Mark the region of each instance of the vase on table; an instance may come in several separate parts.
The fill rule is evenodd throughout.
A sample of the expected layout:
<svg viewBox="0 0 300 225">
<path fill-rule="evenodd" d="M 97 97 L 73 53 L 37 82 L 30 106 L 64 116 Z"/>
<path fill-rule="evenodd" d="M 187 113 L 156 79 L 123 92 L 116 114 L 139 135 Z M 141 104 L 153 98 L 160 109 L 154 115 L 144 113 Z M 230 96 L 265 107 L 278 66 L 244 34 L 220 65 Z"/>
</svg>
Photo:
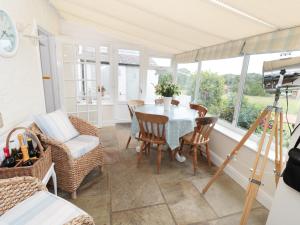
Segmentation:
<svg viewBox="0 0 300 225">
<path fill-rule="evenodd" d="M 171 106 L 172 97 L 164 97 L 164 109 L 165 111 L 169 111 Z"/>
</svg>

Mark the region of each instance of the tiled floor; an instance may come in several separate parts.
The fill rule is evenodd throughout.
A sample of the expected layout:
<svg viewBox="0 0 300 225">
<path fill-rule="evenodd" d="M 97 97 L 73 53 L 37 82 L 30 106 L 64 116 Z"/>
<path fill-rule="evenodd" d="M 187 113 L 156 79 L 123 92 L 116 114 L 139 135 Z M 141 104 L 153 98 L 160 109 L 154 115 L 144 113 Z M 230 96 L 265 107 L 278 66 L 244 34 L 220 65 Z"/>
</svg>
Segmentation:
<svg viewBox="0 0 300 225">
<path fill-rule="evenodd" d="M 171 162 L 166 151 L 162 161 L 161 174 L 157 175 L 155 158 L 156 153 L 153 149 L 150 159 L 144 158 L 139 168 L 136 167 L 136 158 L 135 151 L 136 141 L 132 141 L 129 149 L 124 150 L 129 133 L 129 125 L 116 125 L 118 126 L 100 129 L 103 143 L 106 148 L 106 152 L 105 156 L 108 162 L 102 175 L 97 169 L 88 176 L 78 191 L 78 198 L 71 201 L 92 215 L 97 225 L 171 225 L 175 224 L 182 225 L 238 225 L 243 205 L 245 194 L 244 190 L 229 177 L 224 173 L 205 195 L 202 195 L 200 191 L 212 174 L 216 171 L 215 167 L 209 168 L 205 160 L 200 160 L 197 175 L 193 176 L 191 161 L 180 163 L 176 161 Z M 248 225 L 261 225 L 265 224 L 268 213 L 257 201 L 254 205 L 249 221 Z M 64 193 L 60 193 L 62 196 L 66 197 Z"/>
</svg>

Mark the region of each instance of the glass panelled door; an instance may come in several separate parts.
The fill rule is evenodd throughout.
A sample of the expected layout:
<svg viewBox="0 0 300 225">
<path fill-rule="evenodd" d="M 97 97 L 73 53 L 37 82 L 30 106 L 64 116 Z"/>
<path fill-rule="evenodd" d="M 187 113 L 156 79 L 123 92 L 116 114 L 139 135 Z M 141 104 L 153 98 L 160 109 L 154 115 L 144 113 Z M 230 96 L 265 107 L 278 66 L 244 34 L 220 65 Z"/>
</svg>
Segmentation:
<svg viewBox="0 0 300 225">
<path fill-rule="evenodd" d="M 75 115 L 97 126 L 102 126 L 101 113 L 101 93 L 100 76 L 100 67 L 99 54 L 96 47 L 72 44 L 63 44 L 63 82 L 64 104 L 64 108 L 68 114 Z"/>
</svg>

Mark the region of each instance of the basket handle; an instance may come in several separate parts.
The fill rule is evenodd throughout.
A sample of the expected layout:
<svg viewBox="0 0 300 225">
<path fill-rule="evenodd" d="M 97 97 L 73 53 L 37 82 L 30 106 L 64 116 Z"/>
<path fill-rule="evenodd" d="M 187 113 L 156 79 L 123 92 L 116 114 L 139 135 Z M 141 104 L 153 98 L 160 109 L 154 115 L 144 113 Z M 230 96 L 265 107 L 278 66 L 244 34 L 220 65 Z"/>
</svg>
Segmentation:
<svg viewBox="0 0 300 225">
<path fill-rule="evenodd" d="M 6 139 L 6 147 L 9 148 L 9 142 L 12 135 L 16 130 L 24 130 L 31 135 L 32 139 L 36 142 L 38 147 L 40 151 L 41 156 L 45 155 L 44 154 L 44 149 L 40 141 L 34 132 L 33 132 L 29 129 L 25 127 L 15 127 L 17 128 L 13 128 L 9 133 Z"/>
</svg>

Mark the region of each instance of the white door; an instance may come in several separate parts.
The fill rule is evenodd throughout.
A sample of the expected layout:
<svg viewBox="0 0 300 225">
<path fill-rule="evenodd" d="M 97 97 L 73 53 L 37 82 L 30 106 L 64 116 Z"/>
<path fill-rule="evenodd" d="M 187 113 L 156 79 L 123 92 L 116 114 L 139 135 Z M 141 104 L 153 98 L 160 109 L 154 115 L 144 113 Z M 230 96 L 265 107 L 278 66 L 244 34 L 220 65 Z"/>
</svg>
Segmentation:
<svg viewBox="0 0 300 225">
<path fill-rule="evenodd" d="M 101 89 L 99 49 L 94 46 L 75 44 L 63 44 L 62 50 L 63 52 L 63 92 L 64 100 L 63 104 L 64 108 L 68 114 L 75 115 L 99 127 L 103 126 L 102 125 Z"/>
<path fill-rule="evenodd" d="M 43 31 L 40 29 L 38 29 L 38 34 L 40 38 L 39 41 L 40 58 L 41 62 L 42 76 L 43 82 L 44 96 L 45 100 L 46 112 L 49 113 L 55 110 L 56 109 L 55 104 L 54 86 L 53 79 L 53 74 L 51 66 L 51 59 L 50 50 L 49 35 L 47 32 Z"/>
</svg>

